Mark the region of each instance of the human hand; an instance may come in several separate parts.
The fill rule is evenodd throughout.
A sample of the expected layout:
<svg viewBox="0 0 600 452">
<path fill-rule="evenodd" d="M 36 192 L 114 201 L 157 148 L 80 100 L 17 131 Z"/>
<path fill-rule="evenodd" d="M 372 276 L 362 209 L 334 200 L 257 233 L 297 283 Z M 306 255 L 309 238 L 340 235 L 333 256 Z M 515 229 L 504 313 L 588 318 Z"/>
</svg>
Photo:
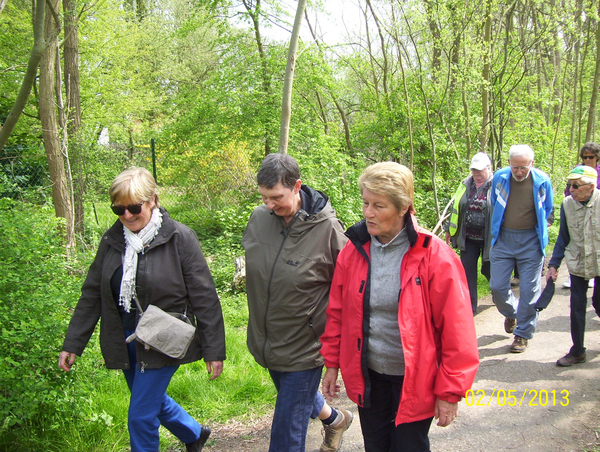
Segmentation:
<svg viewBox="0 0 600 452">
<path fill-rule="evenodd" d="M 551 277 L 555 282 L 558 276 L 558 270 L 554 267 L 549 267 L 546 276 L 546 282 L 548 282 Z"/>
<path fill-rule="evenodd" d="M 208 361 L 210 362 L 206 362 L 206 366 L 208 374 L 212 374 L 209 380 L 213 380 L 217 378 L 221 375 L 223 368 L 223 362 L 221 361 Z"/>
<path fill-rule="evenodd" d="M 451 236 L 449 232 L 445 232 L 445 240 L 447 245 L 451 246 Z"/>
<path fill-rule="evenodd" d="M 70 371 L 76 359 L 76 354 L 64 351 L 61 351 L 60 355 L 59 356 L 58 367 L 68 372 Z"/>
<path fill-rule="evenodd" d="M 439 419 L 437 425 L 441 427 L 445 427 L 451 424 L 457 416 L 458 412 L 458 404 L 445 401 L 440 399 L 436 399 L 434 411 L 434 415 L 435 419 Z"/>
<path fill-rule="evenodd" d="M 322 380 L 322 394 L 324 398 L 331 402 L 333 398 L 337 398 L 341 387 L 337 384 L 338 368 L 327 368 L 324 376 Z"/>
</svg>

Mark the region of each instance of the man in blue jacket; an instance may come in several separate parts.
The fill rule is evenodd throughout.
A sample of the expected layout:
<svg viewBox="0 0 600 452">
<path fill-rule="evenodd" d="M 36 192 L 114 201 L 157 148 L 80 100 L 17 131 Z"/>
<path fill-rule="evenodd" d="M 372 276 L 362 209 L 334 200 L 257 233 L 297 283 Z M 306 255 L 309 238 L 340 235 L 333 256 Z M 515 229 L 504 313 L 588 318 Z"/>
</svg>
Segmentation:
<svg viewBox="0 0 600 452">
<path fill-rule="evenodd" d="M 515 353 L 523 353 L 535 331 L 537 316 L 535 304 L 541 293 L 541 274 L 544 261 L 545 248 L 548 243 L 548 220 L 553 210 L 553 192 L 549 177 L 543 172 L 533 167 L 534 153 L 528 145 L 512 145 L 509 151 L 509 166 L 497 171 L 494 176 L 492 184 L 491 202 L 493 209 L 491 229 L 492 237 L 492 248 L 490 254 L 491 272 L 490 287 L 495 305 L 501 314 L 505 316 L 504 327 L 507 333 L 516 335 L 509 351 Z M 510 278 L 516 264 L 518 266 L 520 277 L 520 298 L 516 298 L 511 290 Z"/>
</svg>

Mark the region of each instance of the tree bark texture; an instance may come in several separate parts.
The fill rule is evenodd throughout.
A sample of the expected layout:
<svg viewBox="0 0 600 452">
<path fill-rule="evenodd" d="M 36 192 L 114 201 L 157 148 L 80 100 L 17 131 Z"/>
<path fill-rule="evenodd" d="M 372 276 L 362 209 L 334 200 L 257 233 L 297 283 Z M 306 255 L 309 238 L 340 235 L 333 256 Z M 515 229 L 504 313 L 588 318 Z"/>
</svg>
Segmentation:
<svg viewBox="0 0 600 452">
<path fill-rule="evenodd" d="M 287 63 L 284 82 L 280 130 L 279 143 L 279 153 L 287 154 L 289 135 L 289 128 L 291 116 L 291 110 L 292 92 L 295 64 L 297 53 L 299 35 L 306 4 L 306 0 L 299 0 L 296 13 L 292 34 L 290 41 Z"/>
<path fill-rule="evenodd" d="M 72 224 L 72 213 L 65 167 L 64 157 L 61 151 L 56 104 L 56 55 L 58 50 L 57 29 L 60 25 L 55 22 L 55 15 L 50 11 L 52 7 L 56 11 L 59 4 L 59 0 L 48 0 L 45 22 L 45 34 L 48 44 L 43 54 L 40 64 L 39 93 L 39 110 L 43 137 L 52 185 L 52 193 L 56 216 L 65 218 L 68 225 Z M 72 231 L 66 231 L 67 237 L 72 240 Z"/>
<path fill-rule="evenodd" d="M 5 121 L 4 126 L 0 128 L 0 150 L 4 147 L 18 120 L 25 106 L 35 80 L 38 67 L 46 46 L 44 33 L 45 0 L 36 0 L 35 7 L 35 15 L 33 23 L 34 43 L 31 52 L 26 72 L 19 93 L 13 106 Z"/>
</svg>

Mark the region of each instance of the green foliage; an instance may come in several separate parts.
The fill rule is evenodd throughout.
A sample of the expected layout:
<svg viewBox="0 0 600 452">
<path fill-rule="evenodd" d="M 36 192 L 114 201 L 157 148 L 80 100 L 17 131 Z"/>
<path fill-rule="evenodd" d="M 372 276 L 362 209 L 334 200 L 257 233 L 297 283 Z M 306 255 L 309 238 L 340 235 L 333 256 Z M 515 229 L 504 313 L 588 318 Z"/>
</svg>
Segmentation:
<svg viewBox="0 0 600 452">
<path fill-rule="evenodd" d="M 28 423 L 37 418 L 68 416 L 78 413 L 78 407 L 73 407 L 72 402 L 81 393 L 72 388 L 72 377 L 59 370 L 56 365 L 62 342 L 68 308 L 76 298 L 81 282 L 80 277 L 69 275 L 64 254 L 64 243 L 60 233 L 61 222 L 55 218 L 49 206 L 40 208 L 3 198 L 0 202 L 0 239 L 3 244 L 0 250 L 3 277 L 0 282 L 0 326 L 2 338 L 0 342 L 0 429 L 4 434 L 17 426 Z M 48 428 L 56 427 L 49 423 Z"/>
</svg>

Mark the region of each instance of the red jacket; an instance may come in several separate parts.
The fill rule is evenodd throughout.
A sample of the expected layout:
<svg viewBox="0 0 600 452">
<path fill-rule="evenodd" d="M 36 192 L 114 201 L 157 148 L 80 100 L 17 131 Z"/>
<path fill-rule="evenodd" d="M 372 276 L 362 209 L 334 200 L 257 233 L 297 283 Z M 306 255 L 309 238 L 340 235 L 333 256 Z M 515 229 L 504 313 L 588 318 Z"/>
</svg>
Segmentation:
<svg viewBox="0 0 600 452">
<path fill-rule="evenodd" d="M 396 425 L 433 417 L 436 398 L 455 403 L 459 401 L 472 386 L 479 363 L 477 342 L 468 289 L 463 267 L 456 254 L 442 240 L 417 226 L 414 216 L 407 214 L 406 225 L 410 246 L 401 263 L 401 287 L 398 314 L 398 320 L 405 360 L 405 373 L 400 404 L 396 417 Z M 349 399 L 361 406 L 370 407 L 370 382 L 366 365 L 369 335 L 370 239 L 364 220 L 348 230 L 349 241 L 339 255 L 330 292 L 325 333 L 321 337 L 325 367 L 340 368 Z"/>
</svg>

